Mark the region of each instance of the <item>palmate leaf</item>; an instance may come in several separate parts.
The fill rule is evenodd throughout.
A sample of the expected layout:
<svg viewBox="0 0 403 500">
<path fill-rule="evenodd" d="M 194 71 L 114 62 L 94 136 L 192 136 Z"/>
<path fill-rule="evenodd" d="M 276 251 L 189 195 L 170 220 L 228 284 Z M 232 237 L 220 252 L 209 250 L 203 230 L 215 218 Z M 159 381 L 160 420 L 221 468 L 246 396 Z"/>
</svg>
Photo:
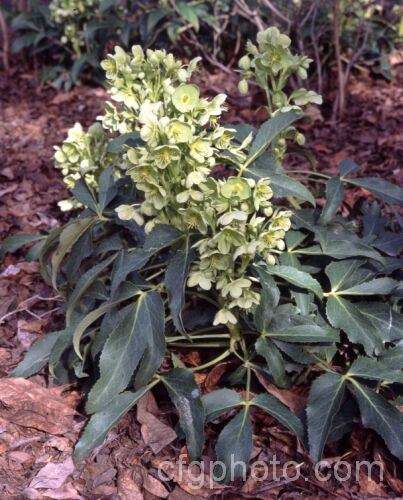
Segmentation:
<svg viewBox="0 0 403 500">
<path fill-rule="evenodd" d="M 403 373 L 400 369 L 394 370 L 383 365 L 382 362 L 372 358 L 362 357 L 358 357 L 352 364 L 348 372 L 348 376 L 368 379 L 372 380 L 376 380 L 382 383 L 395 383 L 393 382 L 403 383 Z"/>
<path fill-rule="evenodd" d="M 249 412 L 249 407 L 245 406 L 223 429 L 219 435 L 215 449 L 218 461 L 223 463 L 225 467 L 223 470 L 219 463 L 217 465 L 214 472 L 215 478 L 228 482 L 246 475 L 246 471 L 250 458 L 253 444 L 252 435 L 252 429 Z"/>
<path fill-rule="evenodd" d="M 300 419 L 289 410 L 285 405 L 272 395 L 266 394 L 258 394 L 251 402 L 252 404 L 262 409 L 278 420 L 283 425 L 298 437 L 302 444 L 305 444 L 305 432 L 304 427 Z"/>
<path fill-rule="evenodd" d="M 45 366 L 49 359 L 50 354 L 62 331 L 56 331 L 47 334 L 34 343 L 25 355 L 23 359 L 9 375 L 13 377 L 29 377 L 39 371 Z"/>
<path fill-rule="evenodd" d="M 339 341 L 339 333 L 337 329 L 323 326 L 308 324 L 302 324 L 300 325 L 284 327 L 284 329 L 264 332 L 264 336 L 273 339 L 294 343 L 309 343 L 324 342 Z"/>
<path fill-rule="evenodd" d="M 38 233 L 18 233 L 20 234 L 13 235 L 5 238 L 1 245 L 0 250 L 0 261 L 3 259 L 7 252 L 14 252 L 26 244 L 33 242 L 37 242 L 37 241 L 45 239 L 48 235 L 42 235 Z"/>
<path fill-rule="evenodd" d="M 349 389 L 357 400 L 360 410 L 362 422 L 364 426 L 372 429 L 382 437 L 390 451 L 393 454 L 401 460 L 403 460 L 403 414 L 395 407 L 383 397 L 367 387 L 354 380 L 347 385 Z"/>
<path fill-rule="evenodd" d="M 190 242 L 187 238 L 184 248 L 178 251 L 171 260 L 168 265 L 165 275 L 165 285 L 168 295 L 168 302 L 173 322 L 177 330 L 183 335 L 187 335 L 183 324 L 181 314 L 185 301 L 185 286 L 190 266 L 196 255 L 195 251 L 190 248 Z"/>
<path fill-rule="evenodd" d="M 333 177 L 327 182 L 326 191 L 326 201 L 319 219 L 319 223 L 324 225 L 328 224 L 333 217 L 334 217 L 342 203 L 344 198 L 344 187 L 339 177 Z"/>
<path fill-rule="evenodd" d="M 322 297 L 323 293 L 320 283 L 309 274 L 305 272 L 290 266 L 277 265 L 269 267 L 263 269 L 270 274 L 277 276 L 303 289 L 307 289 L 311 291 L 320 298 Z"/>
<path fill-rule="evenodd" d="M 59 245 L 56 251 L 52 257 L 52 284 L 55 289 L 57 289 L 57 277 L 60 266 L 65 256 L 71 249 L 74 244 L 90 227 L 94 225 L 97 220 L 97 217 L 88 217 L 74 220 L 65 226 L 60 235 L 59 240 Z"/>
<path fill-rule="evenodd" d="M 143 249 L 144 250 L 153 254 L 167 247 L 172 245 L 185 236 L 182 233 L 174 227 L 169 225 L 159 224 L 154 227 L 154 228 L 146 237 L 144 242 Z"/>
<path fill-rule="evenodd" d="M 398 285 L 397 281 L 391 278 L 387 277 L 380 278 L 376 278 L 374 279 L 349 288 L 337 291 L 338 295 L 353 295 L 357 296 L 370 295 L 387 295 L 392 293 L 396 289 Z"/>
<path fill-rule="evenodd" d="M 86 409 L 87 413 L 94 413 L 106 406 L 117 394 L 126 388 L 146 348 L 147 342 L 147 337 L 160 337 L 164 331 L 164 307 L 160 295 L 156 292 L 141 293 L 134 306 L 129 307 L 127 312 L 111 332 L 103 348 L 99 362 L 100 376 L 88 395 Z"/>
<path fill-rule="evenodd" d="M 200 393 L 200 389 L 195 380 L 194 375 L 190 370 L 183 368 L 175 368 L 162 376 L 161 380 L 167 389 L 169 395 L 176 407 L 179 415 L 179 424 L 186 437 L 187 448 L 191 460 L 197 460 L 201 455 L 204 443 L 204 409 Z"/>
<path fill-rule="evenodd" d="M 364 259 L 348 259 L 331 263 L 325 268 L 325 272 L 330 281 L 331 287 L 331 293 L 337 293 L 341 290 L 346 289 L 359 284 L 373 276 L 373 271 L 363 267 L 366 262 Z"/>
<path fill-rule="evenodd" d="M 329 322 L 333 327 L 341 329 L 345 331 L 350 341 L 362 344 L 367 354 L 371 356 L 376 348 L 382 350 L 382 338 L 371 322 L 360 311 L 356 305 L 338 296 L 330 296 L 327 301 L 326 312 Z"/>
<path fill-rule="evenodd" d="M 295 121 L 300 118 L 300 115 L 292 111 L 283 113 L 279 113 L 275 116 L 264 123 L 260 128 L 256 135 L 251 147 L 246 161 L 246 165 L 251 164 L 259 155 L 263 153 L 268 146 L 278 135 Z"/>
<path fill-rule="evenodd" d="M 280 387 L 285 388 L 289 386 L 290 382 L 289 378 L 286 373 L 284 360 L 280 351 L 273 342 L 272 342 L 267 338 L 261 337 L 256 341 L 255 346 L 256 352 L 265 359 L 266 363 L 276 385 Z"/>
<path fill-rule="evenodd" d="M 205 411 L 205 421 L 208 422 L 214 420 L 229 410 L 234 408 L 242 403 L 242 399 L 239 393 L 235 391 L 228 389 L 220 389 L 207 394 L 202 397 L 202 401 Z"/>
<path fill-rule="evenodd" d="M 112 276 L 111 291 L 112 295 L 115 293 L 119 286 L 127 277 L 131 272 L 142 269 L 147 263 L 151 257 L 152 253 L 148 251 L 141 249 L 137 249 L 132 252 L 126 252 L 120 255 L 113 268 L 112 272 Z"/>
<path fill-rule="evenodd" d="M 136 392 L 127 391 L 117 395 L 107 406 L 100 411 L 92 415 L 82 435 L 75 448 L 73 455 L 73 459 L 77 463 L 84 459 L 90 454 L 93 449 L 102 444 L 107 434 L 112 428 L 139 400 L 149 389 L 145 387 Z"/>
<path fill-rule="evenodd" d="M 403 189 L 397 185 L 376 177 L 367 177 L 365 178 L 345 179 L 343 180 L 349 183 L 361 187 L 371 192 L 383 201 L 389 203 L 393 204 L 397 204 L 403 207 Z"/>
<path fill-rule="evenodd" d="M 310 453 L 315 463 L 320 460 L 331 429 L 334 418 L 340 409 L 345 389 L 345 379 L 340 375 L 333 373 L 325 373 L 316 379 L 311 386 L 307 408 L 308 438 Z"/>
</svg>

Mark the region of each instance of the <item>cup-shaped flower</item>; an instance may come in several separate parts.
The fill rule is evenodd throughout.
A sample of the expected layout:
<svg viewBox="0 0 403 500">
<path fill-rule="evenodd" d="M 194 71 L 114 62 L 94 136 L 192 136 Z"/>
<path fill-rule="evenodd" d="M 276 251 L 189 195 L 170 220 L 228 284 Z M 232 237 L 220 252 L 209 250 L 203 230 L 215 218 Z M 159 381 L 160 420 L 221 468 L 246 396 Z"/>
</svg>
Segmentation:
<svg viewBox="0 0 403 500">
<path fill-rule="evenodd" d="M 178 87 L 172 96 L 172 102 L 175 108 L 182 113 L 192 112 L 193 110 L 199 102 L 200 92 L 199 88 L 193 84 L 186 84 Z"/>
</svg>

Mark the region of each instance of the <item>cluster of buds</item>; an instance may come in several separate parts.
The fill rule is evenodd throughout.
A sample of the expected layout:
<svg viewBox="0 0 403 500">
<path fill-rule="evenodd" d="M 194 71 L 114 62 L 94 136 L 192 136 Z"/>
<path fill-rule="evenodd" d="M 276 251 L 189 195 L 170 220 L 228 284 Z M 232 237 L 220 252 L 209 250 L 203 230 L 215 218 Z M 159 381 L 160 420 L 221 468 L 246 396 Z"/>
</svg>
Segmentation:
<svg viewBox="0 0 403 500">
<path fill-rule="evenodd" d="M 75 54 L 80 55 L 81 49 L 85 42 L 80 35 L 84 25 L 94 17 L 94 11 L 98 11 L 101 4 L 101 0 L 52 0 L 49 6 L 51 20 L 56 24 L 62 25 L 64 33 L 60 41 L 65 45 L 70 44 Z"/>
<path fill-rule="evenodd" d="M 55 146 L 56 153 L 54 154 L 56 168 L 60 169 L 64 177 L 64 181 L 68 189 L 72 190 L 79 179 L 84 179 L 88 186 L 96 192 L 98 189 L 98 179 L 103 169 L 115 164 L 115 154 L 108 153 L 107 149 L 109 141 L 101 125 L 97 122 L 89 128 L 86 133 L 80 123 L 76 123 L 69 131 L 66 139 L 61 146 Z M 71 200 L 62 200 L 58 204 L 63 211 L 67 211 L 80 206 L 77 201 Z"/>
<path fill-rule="evenodd" d="M 257 46 L 248 40 L 246 47 L 247 54 L 239 60 L 239 67 L 242 77 L 239 83 L 239 90 L 242 95 L 248 93 L 248 80 L 255 80 L 258 86 L 263 89 L 266 95 L 268 113 L 272 116 L 279 112 L 285 112 L 291 110 L 301 111 L 303 106 L 322 103 L 322 97 L 315 92 L 301 88 L 294 91 L 288 95 L 284 90 L 289 79 L 292 75 L 296 75 L 303 80 L 307 78 L 307 71 L 312 60 L 305 56 L 293 55 L 290 50 L 291 39 L 286 35 L 280 33 L 276 27 L 271 27 L 257 34 Z M 279 162 L 281 162 L 286 151 L 286 139 L 293 139 L 300 145 L 305 144 L 305 137 L 293 127 L 290 127 L 280 135 L 273 145 L 273 152 Z"/>
</svg>

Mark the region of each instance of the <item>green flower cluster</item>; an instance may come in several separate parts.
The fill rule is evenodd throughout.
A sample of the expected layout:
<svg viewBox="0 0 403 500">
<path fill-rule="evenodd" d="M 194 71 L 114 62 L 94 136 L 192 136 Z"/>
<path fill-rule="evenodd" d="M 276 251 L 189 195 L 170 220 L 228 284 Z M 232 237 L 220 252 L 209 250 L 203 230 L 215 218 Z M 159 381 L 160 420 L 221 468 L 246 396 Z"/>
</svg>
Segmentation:
<svg viewBox="0 0 403 500">
<path fill-rule="evenodd" d="M 83 28 L 83 25 L 94 17 L 94 11 L 99 9 L 101 2 L 100 0 L 52 0 L 49 6 L 51 20 L 56 24 L 62 25 L 64 30 L 64 34 L 60 41 L 64 44 L 70 44 L 77 55 L 81 54 L 81 48 L 86 42 L 81 38 L 80 34 Z"/>
<path fill-rule="evenodd" d="M 61 147 L 57 146 L 55 148 L 56 152 L 54 156 L 56 168 L 61 169 L 65 183 L 69 190 L 73 189 L 77 181 L 82 178 L 86 181 L 87 185 L 95 191 L 98 189 L 98 178 L 103 169 L 115 164 L 116 159 L 116 155 L 107 152 L 107 149 L 109 140 L 100 123 L 95 123 L 85 132 L 81 124 L 77 123 L 68 131 L 68 135 Z M 67 211 L 80 205 L 73 200 L 62 200 L 58 204 L 63 211 Z"/>
<path fill-rule="evenodd" d="M 211 100 L 200 97 L 200 89 L 188 81 L 197 67 L 197 58 L 186 65 L 160 50 L 143 52 L 140 46 L 134 46 L 131 56 L 119 48 L 102 63 L 110 84 L 110 94 L 115 103 L 108 103 L 105 116 L 100 118 L 107 129 L 121 133 L 137 132 L 142 140 L 137 146 L 128 148 L 125 155 L 126 171 L 138 189 L 144 193 L 144 201 L 138 205 L 122 205 L 115 210 L 121 219 L 132 219 L 141 224 L 147 218 L 145 228 L 147 233 L 157 224 L 171 224 L 186 234 L 194 233 L 205 236 L 193 246 L 198 250 L 199 257 L 192 266 L 187 285 L 209 290 L 214 286 L 219 293 L 222 309 L 216 314 L 215 323 L 235 324 L 238 320 L 233 312 L 237 308 L 249 309 L 259 303 L 260 295 L 252 289 L 253 277 L 248 275 L 250 265 L 257 255 L 274 265 L 274 254 L 283 251 L 285 233 L 290 227 L 290 211 L 273 210 L 270 200 L 272 193 L 269 178 L 256 182 L 242 177 L 241 165 L 246 157 L 244 151 L 253 136 L 248 136 L 240 146 L 231 142 L 236 131 L 219 126 L 218 120 L 224 109 L 225 95 L 220 94 Z M 237 174 L 225 180 L 217 180 L 211 175 L 215 166 L 222 162 L 231 158 Z"/>
<path fill-rule="evenodd" d="M 242 79 L 239 83 L 239 91 L 243 94 L 248 93 L 248 80 L 254 80 L 265 91 L 268 103 L 268 110 L 271 116 L 281 112 L 285 112 L 293 109 L 301 111 L 303 106 L 310 104 L 322 104 L 322 97 L 314 91 L 308 91 L 304 87 L 294 91 L 288 96 L 284 89 L 291 75 L 296 75 L 302 79 L 306 79 L 309 66 L 312 60 L 305 56 L 293 55 L 290 50 L 291 39 L 282 33 L 275 27 L 271 27 L 257 34 L 257 46 L 248 40 L 246 47 L 247 54 L 239 60 L 239 67 L 242 74 Z M 302 146 L 305 141 L 304 135 L 297 131 L 294 127 L 290 127 L 285 133 L 278 138 L 273 148 L 273 152 L 277 158 L 281 162 L 286 150 L 285 139 L 292 139 Z"/>
</svg>

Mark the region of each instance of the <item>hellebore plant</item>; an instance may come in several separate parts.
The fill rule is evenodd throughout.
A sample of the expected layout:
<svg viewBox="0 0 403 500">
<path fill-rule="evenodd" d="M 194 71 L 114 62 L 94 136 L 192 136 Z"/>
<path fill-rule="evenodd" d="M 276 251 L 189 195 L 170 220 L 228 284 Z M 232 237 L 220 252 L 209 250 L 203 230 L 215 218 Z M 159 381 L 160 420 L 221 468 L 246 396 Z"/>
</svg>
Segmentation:
<svg viewBox="0 0 403 500">
<path fill-rule="evenodd" d="M 288 138 L 302 145 L 303 137 L 292 124 L 303 115 L 301 106 L 320 102 L 320 95 L 301 89 L 286 95 L 286 82 L 293 73 L 305 78 L 310 60 L 290 54 L 288 37 L 271 28 L 257 35 L 258 46 L 248 43 L 247 54 L 239 61 L 243 77 L 239 88 L 246 93 L 247 79 L 253 79 L 266 92 L 269 118 L 258 130 L 248 125 L 223 126 L 220 121 L 227 97 L 221 93 L 209 101 L 190 80 L 198 66 L 197 58 L 185 64 L 163 51 L 144 50 L 136 45 L 130 55 L 118 47 L 103 63 L 111 99 L 99 123 L 85 132 L 76 124 L 54 156 L 75 199 L 62 202 L 63 208 L 80 207 L 79 215 L 36 245 L 44 277 L 65 299 L 66 327 L 39 340 L 13 372 L 13 376 L 30 376 L 48 363 L 50 372 L 61 384 L 82 377 L 89 388 L 85 409 L 91 417 L 75 449 L 75 460 L 81 460 L 103 441 L 109 430 L 146 392 L 161 383 L 175 404 L 191 460 L 200 457 L 204 447 L 204 425 L 234 409 L 239 410 L 222 429 L 216 445 L 217 458 L 228 465 L 231 458 L 248 463 L 252 448 L 251 407 L 257 407 L 273 416 L 308 448 L 314 461 L 319 460 L 327 440 L 336 440 L 349 431 L 359 413 L 364 426 L 377 430 L 394 456 L 403 457 L 402 417 L 395 405 L 402 384 L 403 319 L 398 309 L 403 287 L 388 274 L 398 274 L 402 242 L 396 223 L 386 220 L 378 204 L 364 204 L 361 228 L 337 214 L 347 183 L 364 187 L 389 204 L 402 204 L 403 190 L 379 179 L 351 177 L 360 169 L 350 159 L 340 163 L 340 174 L 331 178 L 313 171 L 294 172 L 326 183 L 326 202 L 320 211 L 311 192 L 298 180 L 287 175 L 279 163 L 286 152 Z M 306 422 L 258 384 L 288 388 L 300 383 L 310 384 Z M 233 388 L 224 388 L 202 396 L 193 374 L 226 359 L 232 360 L 228 382 Z M 180 356 L 187 348 L 200 351 L 204 364 L 190 370 Z M 13 238 L 3 244 L 3 253 L 19 246 Z"/>
</svg>

